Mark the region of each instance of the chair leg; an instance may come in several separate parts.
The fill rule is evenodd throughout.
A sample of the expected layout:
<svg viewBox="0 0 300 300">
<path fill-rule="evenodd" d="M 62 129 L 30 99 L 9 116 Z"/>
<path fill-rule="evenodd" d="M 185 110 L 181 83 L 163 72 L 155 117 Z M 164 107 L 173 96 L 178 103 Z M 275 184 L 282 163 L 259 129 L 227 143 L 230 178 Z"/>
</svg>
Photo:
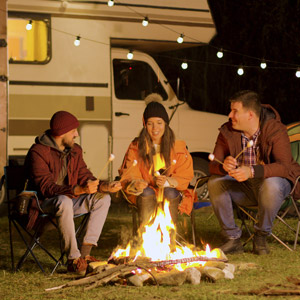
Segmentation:
<svg viewBox="0 0 300 300">
<path fill-rule="evenodd" d="M 196 235 L 195 220 L 195 215 L 194 210 L 192 210 L 191 215 L 191 222 L 192 238 L 194 246 L 196 246 Z"/>
<path fill-rule="evenodd" d="M 10 250 L 11 258 L 12 272 L 15 272 L 14 255 L 13 247 L 12 232 L 12 223 L 11 225 L 12 221 L 10 217 L 9 218 L 9 229 L 10 245 Z"/>
</svg>

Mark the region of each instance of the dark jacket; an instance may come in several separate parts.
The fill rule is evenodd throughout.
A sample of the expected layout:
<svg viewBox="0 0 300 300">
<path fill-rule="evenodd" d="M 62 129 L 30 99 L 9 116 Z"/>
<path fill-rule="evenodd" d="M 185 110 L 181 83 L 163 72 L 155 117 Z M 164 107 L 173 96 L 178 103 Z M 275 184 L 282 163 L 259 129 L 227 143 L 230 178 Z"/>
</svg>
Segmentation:
<svg viewBox="0 0 300 300">
<path fill-rule="evenodd" d="M 58 195 L 68 195 L 73 198 L 75 197 L 73 194 L 73 188 L 77 185 L 84 185 L 89 180 L 94 180 L 96 179 L 86 166 L 82 156 L 82 148 L 77 144 L 67 151 L 60 151 L 48 131 L 35 139 L 35 143 L 30 148 L 25 160 L 25 166 L 28 179 L 29 177 L 28 189 L 36 190 L 44 199 Z M 66 155 L 67 171 L 67 182 L 62 185 L 57 184 L 58 177 L 63 163 L 63 156 Z"/>
<path fill-rule="evenodd" d="M 281 177 L 286 178 L 293 183 L 300 174 L 300 165 L 292 158 L 291 148 L 286 126 L 282 124 L 278 112 L 270 105 L 262 105 L 262 110 L 260 118 L 260 125 L 261 133 L 258 139 L 259 157 L 260 163 L 254 167 L 255 174 L 255 178 Z M 230 121 L 222 125 L 215 145 L 214 154 L 218 160 L 223 161 L 228 156 L 235 157 L 242 149 L 241 136 L 241 132 L 233 129 Z M 214 161 L 210 162 L 209 169 L 211 174 L 223 175 L 227 174 L 220 164 Z M 300 184 L 298 184 L 295 194 L 296 197 L 300 197 Z"/>
</svg>

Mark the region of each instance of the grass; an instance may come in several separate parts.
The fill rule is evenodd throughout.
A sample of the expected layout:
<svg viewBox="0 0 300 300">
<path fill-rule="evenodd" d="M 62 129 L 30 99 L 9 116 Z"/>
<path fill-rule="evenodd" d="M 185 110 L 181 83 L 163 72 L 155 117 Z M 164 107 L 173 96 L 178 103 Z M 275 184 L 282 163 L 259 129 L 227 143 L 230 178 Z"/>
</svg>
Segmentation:
<svg viewBox="0 0 300 300">
<path fill-rule="evenodd" d="M 253 263 L 255 267 L 244 270 L 239 269 L 235 273 L 235 278 L 231 280 L 222 279 L 214 283 L 202 281 L 199 285 L 195 286 L 187 284 L 178 287 L 152 286 L 145 286 L 141 288 L 129 286 L 105 286 L 86 291 L 79 287 L 46 292 L 45 289 L 66 283 L 75 278 L 65 272 L 64 267 L 60 267 L 54 275 L 44 275 L 30 257 L 20 271 L 15 273 L 11 273 L 10 251 L 8 229 L 8 222 L 6 217 L 0 217 L 1 230 L 0 237 L 0 283 L 1 299 L 12 299 L 16 300 L 31 299 L 57 299 L 61 300 L 68 299 L 141 299 L 145 300 L 156 299 L 239 299 L 261 299 L 266 297 L 247 294 L 248 291 L 259 289 L 268 285 L 288 283 L 286 278 L 292 276 L 300 279 L 300 246 L 297 251 L 291 252 L 274 240 L 270 239 L 269 244 L 272 253 L 266 256 L 258 256 L 251 253 L 252 243 L 246 244 L 246 250 L 245 254 L 228 255 L 229 262 L 238 265 L 242 263 Z M 128 240 L 131 235 L 131 216 L 126 206 L 114 202 L 110 211 L 97 247 L 93 251 L 93 255 L 102 260 L 107 260 L 114 248 Z M 209 207 L 196 211 L 196 219 L 197 241 L 198 246 L 208 243 L 212 248 L 220 246 L 222 242 L 217 221 Z M 59 254 L 56 234 L 49 232 L 45 237 L 44 243 L 58 255 Z M 180 217 L 179 231 L 191 241 L 190 230 L 184 230 L 182 225 L 185 221 L 189 226 L 189 218 Z M 50 272 L 53 263 L 40 252 L 40 258 L 47 271 Z M 15 247 L 16 256 L 19 257 L 24 249 L 14 232 L 16 240 Z M 284 238 L 291 239 L 283 227 L 279 227 L 277 233 Z M 288 296 L 279 299 L 299 299 L 298 296 Z M 278 297 L 272 296 L 267 299 L 278 299 Z"/>
</svg>

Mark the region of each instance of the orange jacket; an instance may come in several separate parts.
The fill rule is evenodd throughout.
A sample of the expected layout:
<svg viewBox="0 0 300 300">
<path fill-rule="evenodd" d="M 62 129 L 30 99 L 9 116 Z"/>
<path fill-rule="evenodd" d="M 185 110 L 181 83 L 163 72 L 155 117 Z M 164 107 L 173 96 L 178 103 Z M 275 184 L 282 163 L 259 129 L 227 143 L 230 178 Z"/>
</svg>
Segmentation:
<svg viewBox="0 0 300 300">
<path fill-rule="evenodd" d="M 180 213 L 190 214 L 192 210 L 194 198 L 193 191 L 187 188 L 193 177 L 193 161 L 184 141 L 177 140 L 171 153 L 171 161 L 176 160 L 176 164 L 172 165 L 166 175 L 175 179 L 178 184 L 176 189 L 182 193 L 183 198 L 179 206 Z M 122 184 L 124 187 L 133 180 L 142 179 L 147 182 L 149 186 L 155 190 L 157 190 L 153 177 L 150 173 L 149 169 L 138 155 L 138 143 L 136 138 L 129 146 L 124 158 L 121 168 L 118 170 L 121 177 Z M 136 202 L 136 196 L 128 195 L 130 201 L 135 204 Z M 137 165 L 133 166 L 134 159 L 137 161 Z"/>
</svg>

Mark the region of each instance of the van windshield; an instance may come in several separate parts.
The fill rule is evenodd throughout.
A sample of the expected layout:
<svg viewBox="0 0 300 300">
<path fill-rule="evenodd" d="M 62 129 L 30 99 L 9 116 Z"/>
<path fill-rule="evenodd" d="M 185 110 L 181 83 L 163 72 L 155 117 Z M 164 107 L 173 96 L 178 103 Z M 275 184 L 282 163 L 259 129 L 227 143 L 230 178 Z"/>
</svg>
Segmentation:
<svg viewBox="0 0 300 300">
<path fill-rule="evenodd" d="M 159 79 L 149 64 L 141 61 L 114 59 L 113 62 L 114 84 L 115 90 L 115 96 L 121 100 L 125 99 L 136 100 L 143 100 L 148 95 L 152 93 L 157 93 L 161 95 L 165 101 L 168 97 L 168 96 L 161 83 Z"/>
</svg>

